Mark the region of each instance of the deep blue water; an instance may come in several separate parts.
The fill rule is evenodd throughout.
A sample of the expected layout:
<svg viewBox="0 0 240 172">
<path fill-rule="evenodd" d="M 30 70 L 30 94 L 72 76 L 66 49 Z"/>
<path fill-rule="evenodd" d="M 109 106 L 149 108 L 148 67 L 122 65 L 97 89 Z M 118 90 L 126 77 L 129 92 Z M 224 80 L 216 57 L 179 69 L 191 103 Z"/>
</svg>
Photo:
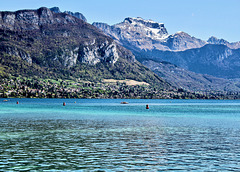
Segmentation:
<svg viewBox="0 0 240 172">
<path fill-rule="evenodd" d="M 54 171 L 92 171 L 96 170 L 109 171 L 171 171 L 240 171 L 240 100 L 135 100 L 69 99 L 9 99 L 8 103 L 0 99 L 0 171 L 30 170 L 41 171 L 47 170 Z M 121 104 L 119 103 L 126 100 L 130 104 Z M 146 110 L 146 104 L 151 108 Z M 63 102 L 66 102 L 66 106 L 63 106 Z M 15 104 L 18 100 L 19 104 Z"/>
</svg>

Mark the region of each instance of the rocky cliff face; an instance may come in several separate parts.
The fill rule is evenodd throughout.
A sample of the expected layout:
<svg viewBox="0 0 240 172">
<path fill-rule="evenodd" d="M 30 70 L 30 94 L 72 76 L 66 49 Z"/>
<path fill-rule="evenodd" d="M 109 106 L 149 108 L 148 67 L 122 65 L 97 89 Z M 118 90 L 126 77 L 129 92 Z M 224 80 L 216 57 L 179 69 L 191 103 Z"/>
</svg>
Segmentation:
<svg viewBox="0 0 240 172">
<path fill-rule="evenodd" d="M 24 31 L 30 30 L 41 29 L 41 26 L 49 24 L 60 24 L 65 23 L 63 24 L 72 23 L 77 23 L 76 18 L 69 15 L 56 15 L 51 12 L 48 8 L 41 8 L 37 10 L 22 10 L 15 12 L 0 12 L 0 28 L 3 29 L 9 30 Z"/>
<path fill-rule="evenodd" d="M 62 46 L 57 52 L 45 52 L 44 47 L 40 48 L 43 49 L 42 55 L 45 60 L 41 60 L 43 64 L 48 64 L 45 62 L 51 60 L 51 66 L 54 66 L 54 62 L 59 65 L 60 64 L 65 67 L 71 67 L 76 65 L 78 59 L 82 62 L 94 65 L 100 62 L 104 62 L 113 64 L 119 59 L 119 52 L 118 48 L 111 38 L 106 37 L 93 27 L 70 15 L 63 13 L 55 13 L 47 8 L 41 8 L 37 10 L 23 10 L 15 12 L 0 12 L 0 29 L 5 30 L 12 30 L 17 39 L 22 40 L 18 37 L 23 37 L 24 34 L 32 37 L 33 42 L 28 40 L 28 52 L 29 52 L 32 46 L 36 47 L 35 43 L 39 42 L 38 46 L 42 46 L 44 45 L 40 45 L 40 38 L 49 45 L 53 47 L 57 39 Z M 13 46 L 5 46 L 2 43 L 2 48 L 7 54 L 12 55 L 21 56 L 21 58 L 27 60 L 30 64 L 32 61 L 40 62 L 37 53 L 24 53 L 24 47 L 17 48 Z M 63 44 L 68 42 L 67 38 L 71 40 L 72 43 L 68 45 Z M 129 56 L 134 59 L 134 56 L 129 52 Z M 120 51 L 128 51 L 123 49 Z M 36 51 L 40 51 L 37 48 Z"/>
<path fill-rule="evenodd" d="M 138 38 L 140 37 L 144 37 L 158 39 L 160 40 L 164 38 L 168 35 L 168 33 L 163 23 L 158 23 L 151 20 L 145 20 L 139 17 L 137 18 L 126 18 L 122 23 L 115 25 L 116 27 L 121 29 L 123 33 L 122 36 L 126 38 L 130 38 L 134 33 Z"/>
<path fill-rule="evenodd" d="M 119 56 L 116 45 L 114 42 L 110 43 L 107 41 L 96 47 L 95 40 L 89 44 L 87 43 L 82 46 L 80 51 L 82 52 L 80 56 L 80 58 L 81 62 L 89 64 L 94 65 L 100 62 L 107 62 L 111 64 L 113 64 L 118 60 Z"/>
<path fill-rule="evenodd" d="M 64 11 L 63 13 L 65 13 L 80 19 L 86 22 L 87 22 L 87 20 L 84 15 L 78 12 L 74 12 L 76 13 L 69 11 Z M 49 9 L 51 10 L 51 11 L 55 13 L 62 13 L 59 8 L 58 7 L 54 7 Z"/>
<path fill-rule="evenodd" d="M 141 18 L 126 18 L 123 22 L 112 26 L 102 23 L 93 23 L 93 25 L 104 31 L 106 34 L 110 36 L 121 44 L 127 47 L 129 47 L 133 46 L 140 49 L 144 50 L 155 49 L 153 48 L 164 49 L 168 49 L 163 43 L 165 38 L 168 36 L 168 32 L 164 26 L 164 24 L 151 21 L 152 20 L 145 20 Z"/>
</svg>

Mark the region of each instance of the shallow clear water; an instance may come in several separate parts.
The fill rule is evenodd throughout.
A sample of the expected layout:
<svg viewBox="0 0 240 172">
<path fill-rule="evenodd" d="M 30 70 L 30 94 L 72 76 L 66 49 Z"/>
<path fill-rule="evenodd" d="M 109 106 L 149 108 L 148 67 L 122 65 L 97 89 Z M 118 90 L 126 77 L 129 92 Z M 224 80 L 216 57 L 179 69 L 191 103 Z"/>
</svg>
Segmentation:
<svg viewBox="0 0 240 172">
<path fill-rule="evenodd" d="M 240 100 L 178 100 L 103 100 L 81 99 L 9 99 L 8 103 L 0 99 L 0 171 L 16 171 L 20 170 L 25 171 L 33 170 L 40 171 L 48 170 L 53 171 L 57 170 L 62 171 L 92 171 L 96 170 L 109 171 L 171 171 L 181 171 L 240 171 Z M 125 105 L 119 103 L 122 101 L 126 101 L 130 103 Z M 146 104 L 151 108 L 146 110 Z M 66 106 L 63 106 L 63 102 L 66 102 Z M 19 100 L 19 104 L 15 103 Z"/>
</svg>

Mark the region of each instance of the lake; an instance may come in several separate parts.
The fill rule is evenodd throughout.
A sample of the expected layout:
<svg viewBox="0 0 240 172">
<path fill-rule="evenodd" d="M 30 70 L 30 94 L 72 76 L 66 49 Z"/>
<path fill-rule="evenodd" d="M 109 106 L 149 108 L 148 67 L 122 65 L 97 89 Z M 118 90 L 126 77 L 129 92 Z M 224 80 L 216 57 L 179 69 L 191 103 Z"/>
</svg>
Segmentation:
<svg viewBox="0 0 240 172">
<path fill-rule="evenodd" d="M 6 102 L 0 98 L 0 169 L 4 171 L 45 171 L 120 171 L 223 171 L 240 171 L 240 100 L 147 100 L 131 99 L 127 100 L 109 99 L 10 99 Z M 124 101 L 129 102 L 129 104 L 119 104 Z M 150 109 L 145 109 L 148 103 Z M 62 106 L 64 101 L 67 106 Z"/>
</svg>

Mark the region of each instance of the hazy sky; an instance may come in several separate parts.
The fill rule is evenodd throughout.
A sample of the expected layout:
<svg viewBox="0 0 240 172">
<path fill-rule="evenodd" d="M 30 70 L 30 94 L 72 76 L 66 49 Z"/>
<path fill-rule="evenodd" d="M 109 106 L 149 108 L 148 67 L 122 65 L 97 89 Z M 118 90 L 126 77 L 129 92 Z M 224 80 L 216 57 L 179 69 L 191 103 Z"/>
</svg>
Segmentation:
<svg viewBox="0 0 240 172">
<path fill-rule="evenodd" d="M 74 12 L 81 12 L 87 19 L 89 23 L 95 22 L 104 22 L 110 24 L 110 25 L 118 23 L 122 21 L 127 17 L 141 17 L 145 19 L 150 19 L 164 24 L 170 35 L 178 31 L 183 31 L 188 33 L 193 36 L 206 40 L 211 36 L 214 36 L 225 39 L 231 42 L 240 41 L 240 0 L 0 0 L 0 11 L 15 11 L 21 9 L 36 9 L 40 7 L 48 7 L 50 8 L 55 6 L 59 7 L 62 12 L 66 10 Z"/>
</svg>

